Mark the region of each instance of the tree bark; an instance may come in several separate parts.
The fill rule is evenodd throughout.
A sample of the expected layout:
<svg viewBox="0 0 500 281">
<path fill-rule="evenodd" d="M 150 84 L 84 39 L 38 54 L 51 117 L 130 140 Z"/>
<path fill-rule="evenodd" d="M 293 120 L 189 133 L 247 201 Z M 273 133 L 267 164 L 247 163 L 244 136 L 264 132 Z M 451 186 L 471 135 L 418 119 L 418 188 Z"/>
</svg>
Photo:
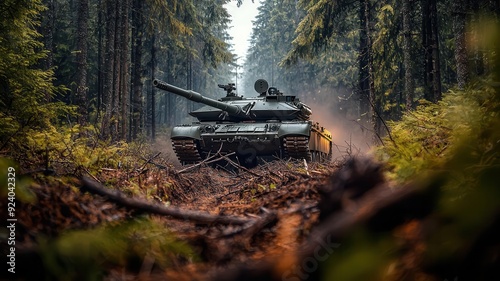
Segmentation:
<svg viewBox="0 0 500 281">
<path fill-rule="evenodd" d="M 129 20 L 130 0 L 123 0 L 122 5 L 122 9 L 121 24 L 122 28 L 121 43 L 121 57 L 120 59 L 122 67 L 121 76 L 121 93 L 120 97 L 121 97 L 120 103 L 121 107 L 120 117 L 121 125 L 120 123 L 121 132 L 120 130 L 121 136 L 119 137 L 123 140 L 127 139 L 129 127 L 128 123 L 129 121 L 129 101 L 130 93 L 129 82 L 130 84 L 129 73 L 130 70 L 129 43 L 130 38 L 129 33 Z"/>
<path fill-rule="evenodd" d="M 47 0 L 49 1 L 44 1 L 48 9 L 42 13 L 41 30 L 41 34 L 43 34 L 43 38 L 44 48 L 48 51 L 47 56 L 42 62 L 42 67 L 45 71 L 53 68 L 54 58 L 54 36 L 55 14 L 56 14 L 54 0 Z M 46 93 L 45 96 L 46 102 L 51 102 L 51 97 L 49 93 Z"/>
<path fill-rule="evenodd" d="M 87 72 L 88 66 L 87 62 L 88 52 L 88 30 L 89 8 L 89 4 L 88 0 L 79 0 L 78 3 L 77 37 L 77 41 L 76 45 L 77 51 L 76 61 L 77 65 L 76 81 L 77 83 L 76 98 L 75 102 L 78 107 L 78 123 L 81 125 L 85 125 L 88 120 L 88 100 L 87 95 L 88 91 L 87 78 Z"/>
<path fill-rule="evenodd" d="M 99 120 L 101 115 L 104 92 L 103 79 L 104 81 L 105 74 L 104 70 L 105 52 L 103 52 L 103 45 L 104 41 L 103 34 L 103 25 L 102 21 L 104 10 L 105 5 L 103 5 L 102 0 L 98 0 L 98 4 L 97 5 L 98 9 L 97 14 L 98 12 L 98 24 L 97 41 L 98 39 L 97 56 L 98 61 L 97 64 L 97 117 L 96 124 Z"/>
<path fill-rule="evenodd" d="M 478 29 L 483 19 L 482 17 L 482 13 L 480 8 L 483 1 L 473 1 L 469 2 L 471 5 L 470 9 L 473 11 L 472 23 L 472 27 L 473 26 L 477 27 L 472 31 L 473 33 L 472 39 L 473 41 L 471 45 L 472 49 L 468 51 L 473 57 L 473 68 L 469 67 L 469 74 L 481 76 L 485 74 L 485 69 L 484 54 L 482 50 L 479 46 L 482 39 L 480 38 L 481 34 Z M 475 72 L 471 73 L 473 69 Z"/>
<path fill-rule="evenodd" d="M 143 37 L 143 2 L 142 0 L 133 0 L 132 17 L 132 38 L 133 42 L 132 53 L 132 80 L 131 117 L 130 127 L 131 133 L 131 139 L 137 139 L 138 135 L 142 132 L 142 127 L 143 105 L 142 98 L 143 100 L 142 91 L 143 85 L 141 77 L 142 71 L 142 59 Z"/>
<path fill-rule="evenodd" d="M 111 115 L 111 121 L 110 125 L 111 137 L 113 141 L 117 141 L 119 139 L 120 125 L 120 104 L 122 95 L 121 88 L 121 76 L 122 70 L 121 57 L 122 51 L 121 46 L 123 31 L 123 26 L 121 25 L 122 11 L 121 7 L 122 5 L 120 0 L 115 0 L 114 2 L 116 15 L 115 20 L 115 38 L 114 43 L 115 47 L 114 58 L 113 86 L 112 106 Z"/>
<path fill-rule="evenodd" d="M 371 28 L 371 5 L 370 0 L 361 0 L 359 13 L 360 21 L 360 34 L 359 75 L 359 86 L 361 94 L 360 101 L 361 102 L 360 107 L 362 111 L 362 117 L 363 125 L 367 128 L 372 131 L 371 138 L 374 143 L 376 143 L 379 135 L 380 135 L 381 121 L 377 113 L 378 104 L 375 94 L 373 75 L 373 60 L 372 51 Z"/>
<path fill-rule="evenodd" d="M 102 127 L 104 138 L 108 138 L 111 134 L 111 124 L 114 90 L 114 76 L 115 68 L 114 70 L 115 62 L 114 64 L 115 56 L 115 32 L 116 16 L 115 1 L 109 0 L 106 3 L 106 49 L 104 65 L 105 67 L 105 77 L 103 85 L 103 93 L 102 106 L 104 111 L 104 115 Z"/>
<path fill-rule="evenodd" d="M 413 3 L 413 0 L 404 0 L 402 5 L 403 23 L 403 49 L 404 71 L 404 85 L 405 103 L 407 111 L 413 109 L 414 95 L 414 90 L 415 86 L 413 74 L 414 65 L 413 63 L 411 47 L 413 43 L 412 40 L 411 20 L 412 16 L 411 7 Z"/>
<path fill-rule="evenodd" d="M 453 25 L 455 41 L 455 55 L 457 74 L 457 83 L 459 89 L 464 89 L 469 77 L 468 62 L 467 50 L 466 43 L 466 22 L 467 12 L 465 0 L 454 0 L 453 4 L 454 14 L 454 25 Z"/>
<path fill-rule="evenodd" d="M 439 35 L 438 21 L 437 4 L 437 0 L 431 0 L 431 9 L 432 31 L 432 52 L 433 74 L 434 78 L 433 79 L 433 95 L 435 99 L 434 102 L 441 100 L 442 96 L 441 78 L 440 61 Z"/>
<path fill-rule="evenodd" d="M 156 99 L 155 95 L 156 91 L 155 89 L 156 88 L 151 85 L 151 134 L 151 138 L 154 142 L 156 135 L 156 117 L 155 106 L 156 108 L 155 99 Z M 151 81 L 154 81 L 155 77 L 156 67 L 156 35 L 154 34 L 152 35 L 151 52 Z"/>
<path fill-rule="evenodd" d="M 360 0 L 359 15 L 360 31 L 359 40 L 359 55 L 358 53 L 359 71 L 358 73 L 359 77 L 358 85 L 360 104 L 360 114 L 362 125 L 368 128 L 373 128 L 370 124 L 371 117 L 372 115 L 370 103 L 370 84 L 369 61 L 369 44 L 367 31 L 366 26 L 366 21 L 365 2 L 369 0 Z"/>
<path fill-rule="evenodd" d="M 424 98 L 432 102 L 438 102 L 441 98 L 441 84 L 440 61 L 439 50 L 437 9 L 436 0 L 422 0 L 422 44 L 425 52 L 424 57 L 424 86 L 425 90 L 424 94 Z"/>
</svg>

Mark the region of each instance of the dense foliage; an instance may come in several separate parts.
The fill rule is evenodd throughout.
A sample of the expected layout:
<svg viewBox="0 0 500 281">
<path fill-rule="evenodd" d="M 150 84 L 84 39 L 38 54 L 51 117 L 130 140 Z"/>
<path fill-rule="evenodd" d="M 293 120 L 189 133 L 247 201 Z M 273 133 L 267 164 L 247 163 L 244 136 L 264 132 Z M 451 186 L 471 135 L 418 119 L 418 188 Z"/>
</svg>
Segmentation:
<svg viewBox="0 0 500 281">
<path fill-rule="evenodd" d="M 43 129 L 51 124 L 62 110 L 67 109 L 59 104 L 47 103 L 56 92 L 56 88 L 53 84 L 54 79 L 53 69 L 43 69 L 39 66 L 40 60 L 46 58 L 47 52 L 43 49 L 43 45 L 39 40 L 41 36 L 35 29 L 40 24 L 37 15 L 45 8 L 40 1 L 24 1 L 20 3 L 16 1 L 6 1 L 0 9 L 0 144 L 0 150 L 4 148 L 12 138 L 24 134 L 29 129 Z"/>
</svg>

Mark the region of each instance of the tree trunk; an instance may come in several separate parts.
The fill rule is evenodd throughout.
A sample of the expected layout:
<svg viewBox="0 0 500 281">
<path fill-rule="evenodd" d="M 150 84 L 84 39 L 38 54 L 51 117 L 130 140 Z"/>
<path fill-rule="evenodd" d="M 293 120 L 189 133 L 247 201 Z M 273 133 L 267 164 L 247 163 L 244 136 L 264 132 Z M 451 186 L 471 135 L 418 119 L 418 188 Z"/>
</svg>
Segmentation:
<svg viewBox="0 0 500 281">
<path fill-rule="evenodd" d="M 114 42 L 115 44 L 113 82 L 113 93 L 112 100 L 111 121 L 110 126 L 111 136 L 113 141 L 117 141 L 119 139 L 120 111 L 120 105 L 122 93 L 121 92 L 121 76 L 122 70 L 121 57 L 122 51 L 121 47 L 123 26 L 121 24 L 122 12 L 120 0 L 115 0 L 114 2 L 116 15 L 115 20 L 115 38 Z"/>
<path fill-rule="evenodd" d="M 431 3 L 432 39 L 432 54 L 433 76 L 433 90 L 434 102 L 441 100 L 442 96 L 441 78 L 440 61 L 440 57 L 439 38 L 438 34 L 439 34 L 438 22 L 437 5 L 437 0 L 432 0 Z"/>
<path fill-rule="evenodd" d="M 430 101 L 435 102 L 441 99 L 441 82 L 439 48 L 437 18 L 437 11 L 436 0 L 422 0 L 422 43 L 425 53 L 424 58 L 424 88 L 425 86 L 424 98 Z"/>
<path fill-rule="evenodd" d="M 103 5 L 102 0 L 99 0 L 98 3 L 98 30 L 97 37 L 98 35 L 97 60 L 98 58 L 97 67 L 97 114 L 96 125 L 101 115 L 102 108 L 102 104 L 104 93 L 104 88 L 103 81 L 105 76 L 105 72 L 103 71 L 105 58 L 105 52 L 103 52 L 103 40 L 104 42 L 103 33 L 103 26 L 102 21 L 104 10 L 105 5 Z"/>
<path fill-rule="evenodd" d="M 362 114 L 364 114 L 363 125 L 369 130 L 373 130 L 371 138 L 374 143 L 379 135 L 381 126 L 380 119 L 377 113 L 378 104 L 376 100 L 374 87 L 373 74 L 373 58 L 372 54 L 371 25 L 371 13 L 370 15 L 371 7 L 370 0 L 360 0 L 360 7 L 359 15 L 360 19 L 360 59 L 360 70 L 359 79 L 361 95 L 361 104 Z"/>
<path fill-rule="evenodd" d="M 173 108 L 174 98 L 172 94 L 167 94 L 167 104 L 166 108 L 167 122 L 167 126 L 170 127 L 174 124 L 175 120 L 175 117 L 173 113 L 174 112 Z M 173 63 L 172 55 L 170 50 L 167 50 L 166 54 L 167 56 L 167 69 L 171 67 L 172 67 Z M 172 73 L 171 71 L 167 71 L 167 83 L 171 83 L 173 80 Z"/>
<path fill-rule="evenodd" d="M 410 110 L 413 109 L 414 93 L 414 86 L 415 88 L 413 73 L 413 69 L 414 69 L 412 56 L 411 47 L 413 43 L 411 26 L 412 11 L 411 7 L 413 3 L 413 0 L 403 0 L 402 10 L 403 18 L 403 49 L 404 71 L 404 89 L 406 110 Z"/>
<path fill-rule="evenodd" d="M 431 33 L 430 24 L 430 0 L 422 0 L 422 34 L 421 32 L 422 40 L 422 45 L 424 53 L 423 71 L 424 71 L 423 75 L 424 93 L 424 99 L 431 101 L 433 100 L 431 83 L 432 79 L 432 61 L 430 45 L 430 37 Z"/>
<path fill-rule="evenodd" d="M 43 37 L 44 48 L 48 51 L 47 56 L 42 62 L 42 67 L 45 71 L 53 68 L 54 56 L 53 57 L 54 51 L 54 29 L 55 13 L 56 15 L 54 0 L 47 0 L 49 1 L 44 1 L 47 7 L 46 11 L 42 12 L 41 23 L 41 33 Z M 49 102 L 51 101 L 51 97 L 49 93 L 46 93 L 45 96 L 46 101 Z"/>
<path fill-rule="evenodd" d="M 133 42 L 132 53 L 132 85 L 131 122 L 131 138 L 136 139 L 141 132 L 142 134 L 142 128 L 143 104 L 142 100 L 143 98 L 142 93 L 143 85 L 141 77 L 142 75 L 142 59 L 143 37 L 143 0 L 133 0 L 132 17 L 132 38 Z"/>
<path fill-rule="evenodd" d="M 372 32 L 373 28 L 372 23 L 372 15 L 371 13 L 375 6 L 369 0 L 365 0 L 365 11 L 366 25 L 368 44 L 368 59 L 369 95 L 372 120 L 373 127 L 375 134 L 372 138 L 374 143 L 378 143 L 380 137 L 382 133 L 382 127 L 381 104 L 380 100 L 376 96 L 374 80 L 373 59 L 372 50 L 373 52 L 372 36 Z"/>
<path fill-rule="evenodd" d="M 77 35 L 77 44 L 76 42 L 77 52 L 76 60 L 77 66 L 76 81 L 77 85 L 76 96 L 76 103 L 78 107 L 78 123 L 81 125 L 85 125 L 88 120 L 88 103 L 87 94 L 88 90 L 87 79 L 87 70 L 88 66 L 87 62 L 88 44 L 88 30 L 89 8 L 88 0 L 79 0 L 78 5 Z"/>
<path fill-rule="evenodd" d="M 464 89 L 469 77 L 468 64 L 468 60 L 466 42 L 466 22 L 467 12 L 465 0 L 454 0 L 453 4 L 454 14 L 454 25 L 453 25 L 455 41 L 455 56 L 457 72 L 457 81 L 459 89 Z"/>
<path fill-rule="evenodd" d="M 115 68 L 114 70 L 115 62 L 114 64 L 115 56 L 115 34 L 116 16 L 115 1 L 109 0 L 106 3 L 106 51 L 104 64 L 105 68 L 105 77 L 103 85 L 103 99 L 102 104 L 105 115 L 104 114 L 102 129 L 104 138 L 108 138 L 111 134 L 111 125 L 114 91 L 114 76 Z"/>
<path fill-rule="evenodd" d="M 359 47 L 359 53 L 358 57 L 359 65 L 359 86 L 360 112 L 361 121 L 363 126 L 370 128 L 371 126 L 369 125 L 371 117 L 370 102 L 369 98 L 370 96 L 370 88 L 369 86 L 370 80 L 368 68 L 369 62 L 368 53 L 369 55 L 368 46 L 368 40 L 366 30 L 366 26 L 365 7 L 364 2 L 368 0 L 360 0 L 359 17 L 360 24 Z"/>
<path fill-rule="evenodd" d="M 156 88 L 151 85 L 151 134 L 151 138 L 154 142 L 156 134 L 155 109 L 156 104 L 155 103 L 155 89 Z M 151 81 L 154 81 L 155 77 L 156 65 L 156 35 L 154 34 L 152 35 L 151 52 Z"/>
<path fill-rule="evenodd" d="M 484 54 L 482 50 L 479 46 L 481 41 L 480 32 L 476 29 L 480 26 L 482 19 L 482 15 L 481 11 L 480 6 L 484 1 L 471 1 L 470 4 L 472 4 L 470 8 L 472 9 L 473 13 L 473 18 L 472 16 L 473 24 L 471 24 L 477 28 L 473 31 L 472 42 L 471 47 L 472 45 L 472 50 L 469 50 L 469 54 L 473 54 L 474 74 L 480 76 L 484 75 L 485 71 Z M 473 70 L 469 67 L 469 73 Z"/>
<path fill-rule="evenodd" d="M 122 5 L 121 26 L 122 28 L 121 33 L 121 57 L 120 59 L 122 67 L 121 76 L 121 96 L 120 94 L 121 99 L 120 103 L 121 107 L 120 117 L 121 121 L 120 127 L 121 139 L 123 140 L 127 139 L 129 126 L 128 125 L 129 120 L 128 116 L 129 112 L 129 81 L 129 42 L 130 38 L 129 33 L 129 18 L 130 0 L 123 0 Z"/>
</svg>

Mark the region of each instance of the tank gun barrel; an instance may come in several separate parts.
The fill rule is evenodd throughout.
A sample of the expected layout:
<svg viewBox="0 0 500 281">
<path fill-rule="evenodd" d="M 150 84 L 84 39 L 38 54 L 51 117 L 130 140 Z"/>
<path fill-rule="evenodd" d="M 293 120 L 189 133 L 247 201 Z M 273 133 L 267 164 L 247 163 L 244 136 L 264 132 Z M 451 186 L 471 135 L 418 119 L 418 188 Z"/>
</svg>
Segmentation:
<svg viewBox="0 0 500 281">
<path fill-rule="evenodd" d="M 157 79 L 153 80 L 153 85 L 158 88 L 175 94 L 186 98 L 192 101 L 205 104 L 225 111 L 230 114 L 238 115 L 243 112 L 239 106 L 229 104 L 205 97 L 199 93 L 191 90 L 186 90 L 172 85 Z"/>
</svg>

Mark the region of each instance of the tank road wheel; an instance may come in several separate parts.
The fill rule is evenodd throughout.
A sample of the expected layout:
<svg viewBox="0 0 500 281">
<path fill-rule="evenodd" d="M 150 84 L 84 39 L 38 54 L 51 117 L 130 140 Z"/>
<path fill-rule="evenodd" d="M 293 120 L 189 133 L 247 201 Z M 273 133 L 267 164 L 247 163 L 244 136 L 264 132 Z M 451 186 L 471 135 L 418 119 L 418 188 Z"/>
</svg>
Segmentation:
<svg viewBox="0 0 500 281">
<path fill-rule="evenodd" d="M 172 139 L 173 148 L 178 158 L 182 165 L 196 163 L 201 161 L 202 159 L 198 145 L 197 141 L 194 139 Z"/>
<path fill-rule="evenodd" d="M 285 154 L 285 157 L 289 157 L 297 159 L 304 159 L 308 162 L 311 162 L 312 158 L 311 150 L 310 152 L 309 147 L 309 138 L 305 136 L 289 136 L 283 138 L 283 146 Z"/>
</svg>

